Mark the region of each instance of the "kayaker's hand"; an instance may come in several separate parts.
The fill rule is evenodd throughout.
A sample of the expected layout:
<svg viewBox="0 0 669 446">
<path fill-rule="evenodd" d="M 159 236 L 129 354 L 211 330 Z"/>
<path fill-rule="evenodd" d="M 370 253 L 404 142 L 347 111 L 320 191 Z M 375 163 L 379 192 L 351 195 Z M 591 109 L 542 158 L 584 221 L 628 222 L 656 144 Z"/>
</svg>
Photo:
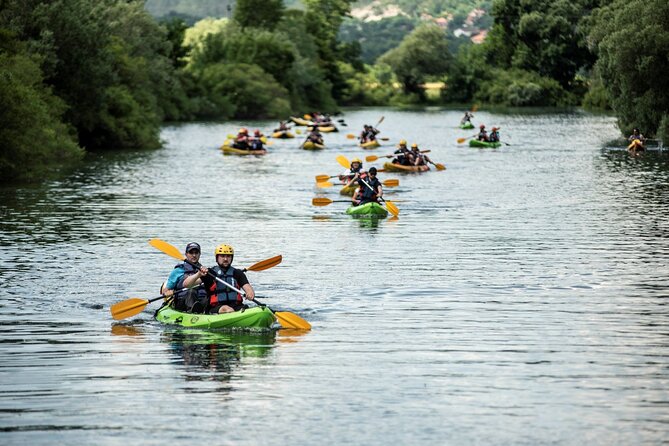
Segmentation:
<svg viewBox="0 0 669 446">
<path fill-rule="evenodd" d="M 174 290 L 168 289 L 164 292 L 164 296 L 166 297 L 170 297 L 174 294 Z"/>
<path fill-rule="evenodd" d="M 246 292 L 245 296 L 247 300 L 254 300 L 255 295 L 254 290 L 251 289 Z"/>
<path fill-rule="evenodd" d="M 200 275 L 201 276 L 206 276 L 208 273 L 208 268 L 201 266 L 198 272 Z"/>
</svg>

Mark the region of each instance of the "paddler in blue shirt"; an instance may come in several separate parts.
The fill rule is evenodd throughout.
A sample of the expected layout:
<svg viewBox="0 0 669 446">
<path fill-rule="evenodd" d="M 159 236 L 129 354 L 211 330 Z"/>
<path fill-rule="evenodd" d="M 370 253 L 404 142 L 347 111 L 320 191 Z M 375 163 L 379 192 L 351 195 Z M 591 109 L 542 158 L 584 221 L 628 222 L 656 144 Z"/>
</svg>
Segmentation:
<svg viewBox="0 0 669 446">
<path fill-rule="evenodd" d="M 184 282 L 187 277 L 196 273 L 196 268 L 187 262 L 181 262 L 174 267 L 166 282 L 161 288 L 161 293 L 168 297 L 174 296 L 172 306 L 179 311 L 196 312 L 203 313 L 206 300 L 206 293 L 203 287 L 196 287 L 186 291 L 183 291 L 174 295 L 175 291 L 185 287 Z M 195 264 L 199 262 L 201 252 L 200 245 L 195 242 L 191 242 L 186 245 L 185 252 L 185 256 L 187 260 Z"/>
<path fill-rule="evenodd" d="M 488 137 L 488 142 L 499 142 L 500 140 L 499 128 L 497 127 L 492 127 L 491 132 Z"/>
</svg>

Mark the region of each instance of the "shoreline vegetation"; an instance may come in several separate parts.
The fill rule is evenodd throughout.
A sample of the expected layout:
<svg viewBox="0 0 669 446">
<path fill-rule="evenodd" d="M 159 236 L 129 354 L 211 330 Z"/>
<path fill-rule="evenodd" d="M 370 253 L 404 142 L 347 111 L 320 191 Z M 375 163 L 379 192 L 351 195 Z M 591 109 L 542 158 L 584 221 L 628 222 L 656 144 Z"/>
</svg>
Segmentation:
<svg viewBox="0 0 669 446">
<path fill-rule="evenodd" d="M 404 106 L 472 104 L 508 107 L 579 107 L 612 110 L 624 135 L 637 126 L 646 136 L 669 140 L 669 59 L 669 33 L 661 19 L 669 14 L 669 3 L 663 0 L 539 0 L 453 1 L 459 9 L 452 13 L 442 11 L 439 18 L 411 20 L 411 14 L 385 0 L 401 18 L 388 18 L 390 26 L 405 27 L 400 37 L 382 21 L 373 25 L 380 35 L 399 39 L 388 48 L 375 47 L 364 55 L 360 40 L 342 40 L 342 28 L 353 38 L 363 27 L 343 26 L 353 7 L 352 0 L 302 0 L 299 5 L 281 0 L 243 0 L 219 2 L 225 17 L 206 18 L 189 24 L 181 17 L 153 18 L 143 0 L 3 0 L 0 18 L 0 95 L 3 105 L 0 115 L 0 172 L 4 182 L 41 180 L 47 174 L 82 159 L 87 150 L 149 149 L 160 147 L 159 133 L 162 122 L 240 119 L 284 119 L 291 114 L 314 110 L 333 113 L 343 106 Z M 475 44 L 448 31 L 449 23 L 469 20 L 463 9 L 476 4 L 478 17 L 489 17 L 491 26 Z"/>
</svg>

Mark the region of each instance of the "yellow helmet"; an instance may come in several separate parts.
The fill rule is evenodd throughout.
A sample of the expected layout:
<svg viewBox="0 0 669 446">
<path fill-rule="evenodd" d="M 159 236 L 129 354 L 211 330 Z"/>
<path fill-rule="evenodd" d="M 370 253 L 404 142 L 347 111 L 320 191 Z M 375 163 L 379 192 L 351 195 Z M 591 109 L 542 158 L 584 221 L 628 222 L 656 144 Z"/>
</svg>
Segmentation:
<svg viewBox="0 0 669 446">
<path fill-rule="evenodd" d="M 415 143 L 412 143 L 411 148 L 416 148 L 419 146 Z"/>
<path fill-rule="evenodd" d="M 353 158 L 351 161 L 351 163 L 357 162 L 358 163 L 362 164 L 362 163 L 361 159 L 356 157 L 357 158 Z"/>
<path fill-rule="evenodd" d="M 217 246 L 215 250 L 215 255 L 234 255 L 234 250 L 232 246 L 224 244 L 220 244 L 222 245 Z"/>
<path fill-rule="evenodd" d="M 399 141 L 399 145 L 406 145 L 407 143 L 408 142 L 404 139 L 403 139 Z"/>
</svg>

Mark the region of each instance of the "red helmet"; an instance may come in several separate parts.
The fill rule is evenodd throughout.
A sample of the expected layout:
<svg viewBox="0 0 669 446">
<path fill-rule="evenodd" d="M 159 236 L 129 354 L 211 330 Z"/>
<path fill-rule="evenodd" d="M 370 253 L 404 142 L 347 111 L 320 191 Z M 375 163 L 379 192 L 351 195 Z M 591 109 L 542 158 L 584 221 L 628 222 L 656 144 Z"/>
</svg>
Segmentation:
<svg viewBox="0 0 669 446">
<path fill-rule="evenodd" d="M 485 127 L 485 125 L 481 124 L 480 127 L 480 129 L 484 129 Z"/>
<path fill-rule="evenodd" d="M 254 131 L 254 135 L 256 136 L 260 136 L 261 132 L 257 129 Z"/>
<path fill-rule="evenodd" d="M 248 130 L 245 128 L 241 128 L 239 131 L 240 134 L 248 134 Z"/>
</svg>

